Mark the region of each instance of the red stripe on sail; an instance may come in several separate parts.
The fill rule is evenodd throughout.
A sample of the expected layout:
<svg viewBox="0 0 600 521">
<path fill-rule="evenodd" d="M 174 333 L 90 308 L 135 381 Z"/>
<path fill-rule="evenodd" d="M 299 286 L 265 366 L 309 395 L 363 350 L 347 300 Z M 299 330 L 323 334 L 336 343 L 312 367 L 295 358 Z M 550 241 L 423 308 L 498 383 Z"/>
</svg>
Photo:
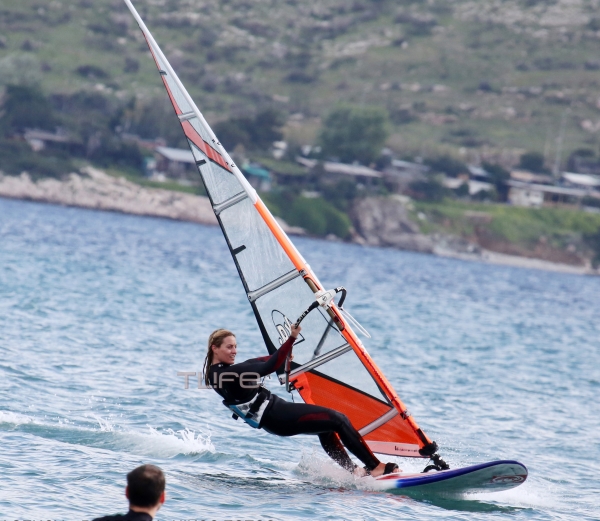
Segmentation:
<svg viewBox="0 0 600 521">
<path fill-rule="evenodd" d="M 218 164 L 227 171 L 232 172 L 229 166 L 225 161 L 219 152 L 218 152 L 204 140 L 189 122 L 185 121 L 186 122 L 180 122 L 185 134 L 194 144 L 201 151 L 212 161 Z M 161 75 L 162 80 L 176 114 L 179 116 L 182 112 L 175 99 L 170 89 L 167 81 L 165 77 Z M 155 55 L 153 50 L 144 34 L 148 47 L 159 71 L 162 72 L 160 65 Z"/>
<path fill-rule="evenodd" d="M 186 136 L 199 149 L 212 161 L 216 163 L 227 171 L 231 172 L 230 168 L 221 155 L 215 150 L 205 141 L 202 138 L 189 121 L 183 121 L 181 125 Z"/>
</svg>

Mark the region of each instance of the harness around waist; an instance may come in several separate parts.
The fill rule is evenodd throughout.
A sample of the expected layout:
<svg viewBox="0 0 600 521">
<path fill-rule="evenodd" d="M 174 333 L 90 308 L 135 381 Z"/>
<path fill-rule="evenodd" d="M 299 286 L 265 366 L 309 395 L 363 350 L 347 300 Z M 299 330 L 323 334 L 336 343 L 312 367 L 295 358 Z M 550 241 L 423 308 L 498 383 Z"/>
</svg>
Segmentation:
<svg viewBox="0 0 600 521">
<path fill-rule="evenodd" d="M 223 404 L 233 411 L 233 418 L 237 420 L 238 417 L 242 418 L 249 425 L 254 428 L 260 428 L 260 423 L 263 415 L 269 402 L 271 395 L 270 391 L 261 386 L 256 396 L 251 400 L 247 402 L 241 403 L 231 401 L 223 400 Z"/>
</svg>

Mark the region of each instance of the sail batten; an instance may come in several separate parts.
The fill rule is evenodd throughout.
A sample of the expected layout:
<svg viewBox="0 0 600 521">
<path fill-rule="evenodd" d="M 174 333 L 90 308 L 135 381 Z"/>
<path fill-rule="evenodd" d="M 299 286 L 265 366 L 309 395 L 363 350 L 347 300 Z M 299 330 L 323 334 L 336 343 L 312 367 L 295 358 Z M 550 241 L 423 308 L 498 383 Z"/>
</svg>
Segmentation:
<svg viewBox="0 0 600 521">
<path fill-rule="evenodd" d="M 141 29 L 194 157 L 198 170 L 254 314 L 268 352 L 273 353 L 290 336 L 292 323 L 315 299 L 315 293 L 325 289 L 315 274 L 219 141 L 133 6 L 130 0 L 124 0 Z M 391 385 L 369 355 L 360 340 L 333 301 L 327 308 L 317 308 L 304 319 L 302 331 L 294 346 L 294 362 L 289 380 L 305 402 L 329 407 L 346 414 L 355 427 L 362 430 L 366 441 L 378 452 L 415 457 L 428 456 L 434 445 L 418 426 L 413 418 L 405 414 L 406 408 Z"/>
<path fill-rule="evenodd" d="M 214 206 L 213 209 L 216 215 L 219 215 L 223 211 L 228 208 L 242 201 L 248 197 L 247 193 L 241 192 L 238 194 L 233 196 L 229 199 L 219 204 Z"/>
<path fill-rule="evenodd" d="M 375 430 L 389 421 L 400 413 L 395 409 L 392 409 L 370 424 L 362 428 L 358 431 L 361 436 L 364 436 Z"/>
<path fill-rule="evenodd" d="M 290 372 L 290 378 L 293 378 L 299 375 L 317 367 L 347 352 L 352 350 L 352 346 L 348 343 L 345 344 L 331 351 L 324 355 L 314 358 L 310 361 L 298 367 Z"/>
</svg>

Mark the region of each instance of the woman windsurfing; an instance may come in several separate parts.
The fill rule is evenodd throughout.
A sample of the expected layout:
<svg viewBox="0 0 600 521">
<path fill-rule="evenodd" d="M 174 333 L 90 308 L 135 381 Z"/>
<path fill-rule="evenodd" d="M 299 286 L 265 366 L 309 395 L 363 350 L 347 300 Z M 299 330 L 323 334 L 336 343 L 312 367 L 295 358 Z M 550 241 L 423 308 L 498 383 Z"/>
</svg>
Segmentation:
<svg viewBox="0 0 600 521">
<path fill-rule="evenodd" d="M 318 435 L 321 444 L 326 453 L 342 467 L 357 476 L 370 475 L 374 477 L 400 471 L 395 463 L 384 464 L 380 462 L 345 415 L 332 409 L 310 404 L 288 402 L 273 394 L 260 384 L 259 379 L 274 372 L 284 364 L 301 329 L 300 325 L 292 325 L 290 336 L 276 352 L 269 356 L 250 359 L 238 364 L 234 364 L 237 351 L 236 336 L 230 331 L 222 329 L 215 330 L 210 336 L 208 342 L 208 350 L 204 365 L 204 384 L 211 387 L 223 398 L 223 404 L 232 410 L 234 419 L 240 417 L 253 428 L 262 428 L 268 432 L 280 436 L 292 436 L 300 434 Z M 344 446 L 364 464 L 364 470 L 353 463 L 345 450 Z"/>
</svg>

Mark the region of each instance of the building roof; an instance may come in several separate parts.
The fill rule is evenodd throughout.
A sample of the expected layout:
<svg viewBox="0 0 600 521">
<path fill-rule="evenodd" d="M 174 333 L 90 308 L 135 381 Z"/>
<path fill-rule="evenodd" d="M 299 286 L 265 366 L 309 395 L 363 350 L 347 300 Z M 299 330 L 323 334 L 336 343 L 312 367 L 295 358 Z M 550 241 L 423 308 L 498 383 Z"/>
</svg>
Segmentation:
<svg viewBox="0 0 600 521">
<path fill-rule="evenodd" d="M 515 180 L 528 183 L 551 184 L 554 182 L 552 176 L 540 174 L 536 174 L 528 171 L 522 170 L 514 170 L 510 172 L 510 177 Z"/>
<path fill-rule="evenodd" d="M 72 143 L 79 144 L 80 142 L 69 134 L 63 131 L 51 132 L 46 131 L 37 129 L 25 129 L 24 137 L 27 141 L 37 139 L 45 142 L 66 143 Z"/>
<path fill-rule="evenodd" d="M 195 159 L 192 153 L 189 149 L 179 149 L 167 147 L 156 147 L 156 152 L 163 156 L 168 160 L 183 163 L 188 163 L 195 164 Z"/>
<path fill-rule="evenodd" d="M 242 165 L 242 169 L 245 174 L 269 180 L 271 176 L 269 171 L 255 164 Z"/>
<path fill-rule="evenodd" d="M 562 178 L 570 183 L 575 185 L 579 185 L 583 187 L 600 187 L 600 177 L 586 174 L 575 173 L 567 172 L 562 173 Z"/>
<path fill-rule="evenodd" d="M 359 165 L 325 161 L 323 165 L 326 172 L 331 173 L 361 177 L 381 178 L 382 174 L 375 170 L 365 166 Z"/>
<path fill-rule="evenodd" d="M 407 170 L 420 172 L 424 173 L 430 170 L 428 166 L 423 164 L 406 161 L 398 159 L 392 159 L 391 164 L 392 167 L 402 170 Z"/>
<path fill-rule="evenodd" d="M 470 174 L 475 176 L 484 177 L 490 177 L 490 175 L 484 168 L 477 166 L 471 165 L 467 165 L 467 168 Z"/>
<path fill-rule="evenodd" d="M 511 187 L 526 190 L 548 193 L 578 197 L 584 197 L 588 195 L 588 190 L 545 185 L 537 184 L 533 184 L 510 180 L 507 184 Z"/>
<path fill-rule="evenodd" d="M 361 177 L 382 178 L 382 174 L 375 170 L 365 166 L 356 164 L 348 164 L 329 161 L 323 162 L 323 167 L 326 172 Z M 317 164 L 319 160 L 305 158 L 298 156 L 296 159 L 298 163 L 308 168 L 314 168 Z"/>
</svg>

